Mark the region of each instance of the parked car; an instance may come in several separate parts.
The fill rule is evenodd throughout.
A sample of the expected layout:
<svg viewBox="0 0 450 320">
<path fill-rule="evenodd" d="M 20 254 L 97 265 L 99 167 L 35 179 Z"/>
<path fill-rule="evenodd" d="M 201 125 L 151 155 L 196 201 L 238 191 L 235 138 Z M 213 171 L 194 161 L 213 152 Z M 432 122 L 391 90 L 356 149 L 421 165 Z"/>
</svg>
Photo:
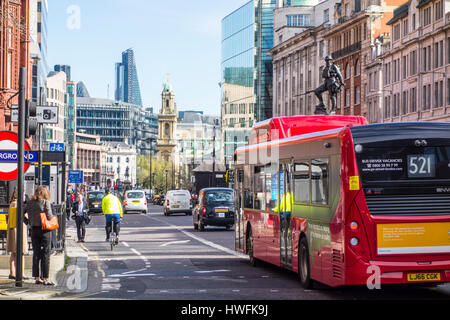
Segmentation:
<svg viewBox="0 0 450 320">
<path fill-rule="evenodd" d="M 187 215 L 192 215 L 192 204 L 191 195 L 189 191 L 185 190 L 174 190 L 168 192 L 164 201 L 164 215 L 167 216 L 174 213 L 184 213 Z"/>
<path fill-rule="evenodd" d="M 232 189 L 222 188 L 207 188 L 200 191 L 199 196 L 199 202 L 193 213 L 193 219 L 194 229 L 197 230 L 204 231 L 205 226 L 224 226 L 228 230 L 230 230 L 234 224 L 234 192 Z"/>
<path fill-rule="evenodd" d="M 130 212 L 138 212 L 146 214 L 148 213 L 148 203 L 144 191 L 136 190 L 129 190 L 125 192 L 123 201 L 124 209 L 125 214 L 126 214 Z"/>
<path fill-rule="evenodd" d="M 105 195 L 106 194 L 102 191 L 89 191 L 88 193 L 88 197 L 89 213 L 92 214 L 102 214 L 102 201 Z"/>
</svg>

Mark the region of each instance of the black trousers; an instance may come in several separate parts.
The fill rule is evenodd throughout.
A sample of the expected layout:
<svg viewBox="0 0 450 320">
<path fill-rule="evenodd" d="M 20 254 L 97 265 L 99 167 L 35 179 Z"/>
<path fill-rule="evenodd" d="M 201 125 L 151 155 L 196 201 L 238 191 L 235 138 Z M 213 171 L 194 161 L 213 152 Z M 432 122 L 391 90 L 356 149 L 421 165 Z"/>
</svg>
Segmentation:
<svg viewBox="0 0 450 320">
<path fill-rule="evenodd" d="M 77 233 L 78 241 L 80 241 L 85 239 L 86 231 L 86 225 L 84 217 L 79 217 L 77 216 L 75 220 L 77 228 Z"/>
<path fill-rule="evenodd" d="M 48 278 L 49 276 L 50 259 L 51 241 L 51 231 L 44 231 L 39 227 L 33 227 L 31 233 L 31 237 L 33 250 L 33 254 L 32 277 L 36 278 L 41 276 L 40 270 L 42 273 L 42 278 Z"/>
<path fill-rule="evenodd" d="M 110 223 L 106 222 L 106 226 L 105 228 L 108 240 L 111 232 L 112 226 L 112 220 Z M 120 229 L 120 223 L 114 223 L 114 231 L 117 237 L 119 237 Z"/>
</svg>

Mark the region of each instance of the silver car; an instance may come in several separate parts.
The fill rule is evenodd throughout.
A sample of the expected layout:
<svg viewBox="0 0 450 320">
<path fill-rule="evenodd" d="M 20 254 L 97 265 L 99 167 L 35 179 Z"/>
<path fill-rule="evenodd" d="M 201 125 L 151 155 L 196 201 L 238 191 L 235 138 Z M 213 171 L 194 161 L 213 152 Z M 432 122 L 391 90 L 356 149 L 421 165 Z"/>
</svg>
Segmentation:
<svg viewBox="0 0 450 320">
<path fill-rule="evenodd" d="M 141 190 L 130 190 L 125 193 L 123 201 L 125 214 L 132 212 L 135 212 L 147 214 L 148 212 L 148 203 L 146 197 L 145 192 Z"/>
</svg>

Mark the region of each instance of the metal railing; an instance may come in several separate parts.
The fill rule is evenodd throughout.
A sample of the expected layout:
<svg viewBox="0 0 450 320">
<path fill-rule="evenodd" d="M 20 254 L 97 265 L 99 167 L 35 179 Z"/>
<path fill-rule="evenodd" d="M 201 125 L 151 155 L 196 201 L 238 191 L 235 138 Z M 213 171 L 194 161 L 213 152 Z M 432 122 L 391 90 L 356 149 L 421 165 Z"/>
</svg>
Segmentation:
<svg viewBox="0 0 450 320">
<path fill-rule="evenodd" d="M 52 232 L 51 250 L 60 253 L 64 252 L 66 236 L 67 220 L 66 214 L 63 205 L 54 205 L 53 203 L 52 207 L 53 215 L 57 216 L 59 225 L 59 229 Z M 6 247 L 7 239 L 7 231 L 0 231 L 0 255 L 7 255 Z M 27 232 L 28 240 L 28 245 L 29 251 L 32 251 L 31 230 L 29 226 L 23 232 Z"/>
</svg>

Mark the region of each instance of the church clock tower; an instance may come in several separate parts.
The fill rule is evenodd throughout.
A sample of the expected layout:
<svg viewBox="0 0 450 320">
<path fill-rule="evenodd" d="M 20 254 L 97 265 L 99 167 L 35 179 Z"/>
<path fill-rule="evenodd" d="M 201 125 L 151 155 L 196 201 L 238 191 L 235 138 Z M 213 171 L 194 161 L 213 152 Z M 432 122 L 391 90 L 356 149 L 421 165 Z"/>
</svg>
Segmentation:
<svg viewBox="0 0 450 320">
<path fill-rule="evenodd" d="M 175 152 L 177 144 L 175 135 L 177 122 L 177 110 L 175 102 L 175 96 L 171 87 L 169 77 L 164 85 L 162 93 L 162 106 L 160 113 L 158 117 L 159 125 L 158 140 L 157 145 L 158 150 L 157 159 L 160 160 L 168 161 L 173 163 L 175 159 Z"/>
</svg>

